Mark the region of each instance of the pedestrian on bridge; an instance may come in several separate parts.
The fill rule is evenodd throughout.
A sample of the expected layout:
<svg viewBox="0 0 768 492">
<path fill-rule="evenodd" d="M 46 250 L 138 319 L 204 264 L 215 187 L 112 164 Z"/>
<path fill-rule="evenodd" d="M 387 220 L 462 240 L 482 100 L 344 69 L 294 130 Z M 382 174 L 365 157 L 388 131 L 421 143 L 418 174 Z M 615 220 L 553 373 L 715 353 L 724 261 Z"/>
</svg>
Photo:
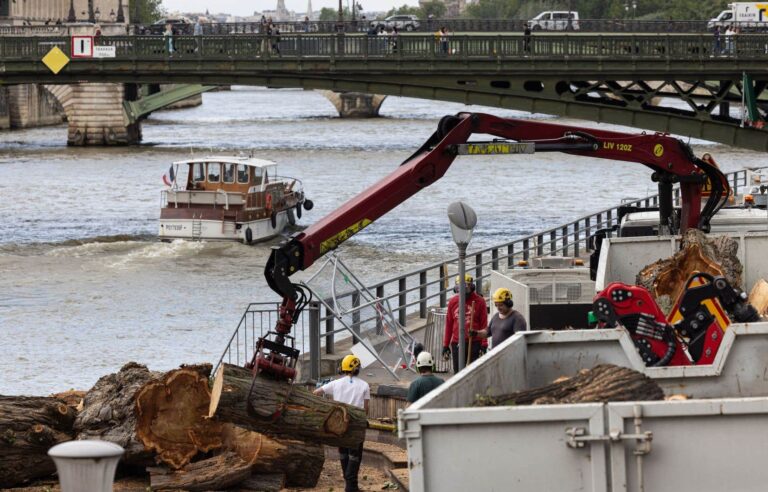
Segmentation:
<svg viewBox="0 0 768 492">
<path fill-rule="evenodd" d="M 718 56 L 721 52 L 722 47 L 721 46 L 721 33 L 720 26 L 716 26 L 714 32 L 714 41 L 713 54 Z"/>
<path fill-rule="evenodd" d="M 446 27 L 442 26 L 438 32 L 438 35 L 441 53 L 445 54 L 445 55 L 449 54 L 449 34 Z"/>
<path fill-rule="evenodd" d="M 524 29 L 524 34 L 523 47 L 524 53 L 529 54 L 531 50 L 530 46 L 532 33 L 531 28 L 529 23 L 526 23 Z"/>
<path fill-rule="evenodd" d="M 172 58 L 174 50 L 174 35 L 172 26 L 170 22 L 166 24 L 164 33 L 163 34 L 164 38 L 164 42 L 167 51 Z"/>
<path fill-rule="evenodd" d="M 391 53 L 396 54 L 398 49 L 399 35 L 397 27 L 393 27 L 390 35 L 390 39 Z"/>
</svg>

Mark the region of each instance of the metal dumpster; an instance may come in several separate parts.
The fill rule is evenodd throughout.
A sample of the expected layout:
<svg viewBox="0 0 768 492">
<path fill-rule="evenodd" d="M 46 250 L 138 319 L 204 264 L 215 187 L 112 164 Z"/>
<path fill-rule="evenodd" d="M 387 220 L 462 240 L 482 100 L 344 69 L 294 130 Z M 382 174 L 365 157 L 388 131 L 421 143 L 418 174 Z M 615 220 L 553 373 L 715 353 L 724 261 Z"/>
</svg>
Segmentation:
<svg viewBox="0 0 768 492">
<path fill-rule="evenodd" d="M 725 491 L 763 491 L 768 489 L 768 467 L 764 464 L 768 443 L 768 323 L 734 324 L 727 331 L 715 362 L 712 366 L 645 368 L 627 332 L 622 329 L 518 333 L 409 408 L 399 412 L 399 435 L 407 440 L 411 491 L 481 490 L 486 491 Z M 476 394 L 498 394 L 545 385 L 558 378 L 603 363 L 611 363 L 636 369 L 657 380 L 667 394 L 684 393 L 692 399 L 682 401 L 637 402 L 470 408 Z"/>
</svg>

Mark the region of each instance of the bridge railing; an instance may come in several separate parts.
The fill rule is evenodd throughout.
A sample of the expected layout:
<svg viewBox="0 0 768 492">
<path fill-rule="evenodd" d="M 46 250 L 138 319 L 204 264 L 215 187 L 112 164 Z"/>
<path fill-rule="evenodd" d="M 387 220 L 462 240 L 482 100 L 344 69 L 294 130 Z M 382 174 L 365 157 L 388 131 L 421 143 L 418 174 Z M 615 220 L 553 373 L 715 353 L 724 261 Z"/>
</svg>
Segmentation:
<svg viewBox="0 0 768 492">
<path fill-rule="evenodd" d="M 99 41 L 101 45 L 116 46 L 116 58 L 133 60 L 152 59 L 173 59 L 181 62 L 195 59 L 216 60 L 251 60 L 313 58 L 336 60 L 347 59 L 422 59 L 461 63 L 467 60 L 512 60 L 544 58 L 557 60 L 600 59 L 709 60 L 713 58 L 768 59 L 768 34 L 751 34 L 735 36 L 727 43 L 716 46 L 712 37 L 703 35 L 571 35 L 565 34 L 525 37 L 519 36 L 455 35 L 449 37 L 447 46 L 442 45 L 433 35 L 391 36 L 341 36 L 317 34 L 290 34 L 277 37 L 260 35 L 195 36 L 176 36 L 169 38 L 158 36 L 104 36 Z M 39 60 L 55 45 L 70 56 L 70 38 L 42 36 L 38 37 L 0 37 L 0 60 Z"/>
<path fill-rule="evenodd" d="M 574 22 L 568 30 L 583 32 L 677 33 L 703 33 L 708 31 L 706 20 L 643 20 L 621 19 L 585 19 Z M 499 33 L 522 32 L 529 20 L 525 19 L 450 19 L 420 19 L 414 23 L 402 24 L 397 28 L 402 32 L 434 32 L 444 26 L 450 32 L 489 33 Z M 336 21 L 284 22 L 273 22 L 274 26 L 282 33 L 334 33 L 339 32 L 352 33 L 357 32 L 362 33 L 373 27 L 391 28 L 392 25 L 381 19 L 366 19 L 357 21 L 346 20 L 340 23 Z M 237 23 L 204 23 L 200 25 L 204 35 L 246 34 L 257 34 L 266 32 L 267 25 L 260 22 L 239 22 Z M 148 26 L 134 25 L 129 28 L 133 34 L 149 33 L 150 30 L 157 34 L 161 33 L 163 26 Z M 180 34 L 193 34 L 193 25 L 178 27 Z M 744 28 L 753 27 L 744 22 Z"/>
</svg>

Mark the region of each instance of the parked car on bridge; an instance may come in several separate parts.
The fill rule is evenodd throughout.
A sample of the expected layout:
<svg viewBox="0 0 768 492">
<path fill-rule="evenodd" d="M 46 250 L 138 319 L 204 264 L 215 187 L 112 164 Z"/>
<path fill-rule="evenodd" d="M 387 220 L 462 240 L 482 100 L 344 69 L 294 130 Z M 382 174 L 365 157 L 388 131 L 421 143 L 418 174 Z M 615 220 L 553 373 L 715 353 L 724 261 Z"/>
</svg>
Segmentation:
<svg viewBox="0 0 768 492">
<path fill-rule="evenodd" d="M 546 11 L 539 14 L 529 21 L 530 27 L 533 31 L 546 30 L 554 31 L 579 30 L 579 14 L 575 11 Z"/>
<path fill-rule="evenodd" d="M 385 18 L 384 20 L 376 20 L 371 22 L 371 27 L 378 29 L 382 28 L 389 29 L 395 27 L 399 30 L 404 30 L 410 32 L 419 28 L 420 24 L 419 19 L 414 15 L 396 15 Z"/>
</svg>

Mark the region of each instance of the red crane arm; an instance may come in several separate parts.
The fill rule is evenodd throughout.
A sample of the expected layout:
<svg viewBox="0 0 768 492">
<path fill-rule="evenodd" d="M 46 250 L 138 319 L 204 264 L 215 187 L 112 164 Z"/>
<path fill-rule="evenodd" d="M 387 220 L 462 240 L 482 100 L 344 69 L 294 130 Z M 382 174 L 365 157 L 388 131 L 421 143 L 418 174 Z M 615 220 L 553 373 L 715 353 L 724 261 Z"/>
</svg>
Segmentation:
<svg viewBox="0 0 768 492">
<path fill-rule="evenodd" d="M 668 184 L 669 198 L 662 197 L 671 212 L 671 188 L 673 182 L 680 182 L 682 202 L 682 228 L 707 228 L 709 219 L 722 205 L 729 189 L 725 176 L 712 164 L 696 158 L 688 146 L 679 140 L 664 134 L 630 134 L 518 119 L 507 119 L 479 113 L 462 113 L 442 118 L 437 130 L 422 147 L 393 172 L 348 201 L 333 212 L 274 249 L 264 271 L 270 287 L 284 297 L 295 297 L 294 288 L 287 278 L 298 270 L 304 270 L 327 252 L 333 249 L 413 195 L 442 177 L 456 158 L 459 146 L 466 143 L 473 134 L 485 134 L 519 142 L 533 142 L 537 151 L 559 151 L 577 155 L 640 163 L 654 170 L 654 180 Z M 703 217 L 700 207 L 702 184 L 708 176 L 714 188 Z"/>
</svg>

